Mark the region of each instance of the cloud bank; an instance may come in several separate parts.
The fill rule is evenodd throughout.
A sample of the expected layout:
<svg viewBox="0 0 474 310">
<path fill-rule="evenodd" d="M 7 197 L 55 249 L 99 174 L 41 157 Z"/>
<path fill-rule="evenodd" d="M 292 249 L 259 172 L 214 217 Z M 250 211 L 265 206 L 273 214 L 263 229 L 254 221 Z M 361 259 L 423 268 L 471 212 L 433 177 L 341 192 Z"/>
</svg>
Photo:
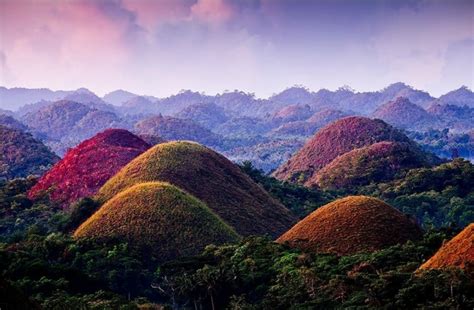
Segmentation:
<svg viewBox="0 0 474 310">
<path fill-rule="evenodd" d="M 474 5 L 472 1 L 456 0 L 367 1 L 317 0 L 312 1 L 264 0 L 231 1 L 227 0 L 101 0 L 97 1 L 77 0 L 64 1 L 54 0 L 2 0 L 0 4 L 0 82 L 3 86 L 49 87 L 55 89 L 72 89 L 85 86 L 101 94 L 120 88 L 126 89 L 139 93 L 163 96 L 185 89 L 201 90 L 211 94 L 237 88 L 255 93 L 260 96 L 267 96 L 293 84 L 301 84 L 314 89 L 325 88 L 334 89 L 347 84 L 358 90 L 377 90 L 392 82 L 403 81 L 437 95 L 462 85 L 474 88 Z"/>
</svg>

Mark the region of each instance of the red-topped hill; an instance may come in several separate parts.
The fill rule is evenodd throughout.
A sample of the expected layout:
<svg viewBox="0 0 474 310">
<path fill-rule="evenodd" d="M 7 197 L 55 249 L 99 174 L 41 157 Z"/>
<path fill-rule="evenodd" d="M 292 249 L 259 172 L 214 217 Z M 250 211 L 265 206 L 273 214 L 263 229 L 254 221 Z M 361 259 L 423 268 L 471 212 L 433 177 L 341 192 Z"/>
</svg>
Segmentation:
<svg viewBox="0 0 474 310">
<path fill-rule="evenodd" d="M 328 164 L 337 157 L 354 149 L 370 145 L 378 142 L 385 141 L 404 142 L 413 145 L 416 149 L 417 147 L 413 142 L 401 132 L 381 120 L 353 116 L 344 118 L 336 121 L 319 130 L 301 149 L 284 164 L 275 171 L 274 176 L 281 180 L 290 180 L 294 181 L 298 180 L 306 184 L 319 170 Z"/>
<path fill-rule="evenodd" d="M 69 150 L 63 159 L 56 164 L 48 173 L 43 176 L 33 188 L 29 191 L 28 195 L 32 200 L 41 193 L 48 191 L 50 198 L 66 207 L 71 203 L 81 198 L 95 194 L 98 189 L 113 175 L 133 159 L 148 149 L 150 145 L 135 135 L 123 129 L 108 129 L 81 143 L 77 146 Z"/>
</svg>

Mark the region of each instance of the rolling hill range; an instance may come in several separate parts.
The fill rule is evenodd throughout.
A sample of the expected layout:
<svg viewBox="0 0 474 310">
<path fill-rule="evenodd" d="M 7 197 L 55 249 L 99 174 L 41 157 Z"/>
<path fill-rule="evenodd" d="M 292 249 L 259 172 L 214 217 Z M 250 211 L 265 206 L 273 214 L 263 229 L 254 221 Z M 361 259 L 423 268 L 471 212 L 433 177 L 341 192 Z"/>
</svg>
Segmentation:
<svg viewBox="0 0 474 310">
<path fill-rule="evenodd" d="M 0 113 L 0 125 L 4 126 L 9 128 L 16 129 L 23 131 L 27 131 L 28 128 L 22 123 L 10 115 Z"/>
<path fill-rule="evenodd" d="M 471 275 L 474 275 L 474 223 L 472 223 L 448 242 L 443 245 L 434 255 L 419 268 L 419 270 L 460 268 Z"/>
<path fill-rule="evenodd" d="M 217 126 L 224 123 L 229 120 L 229 116 L 227 112 L 223 108 L 219 106 L 214 103 L 202 103 L 200 104 L 190 105 L 175 115 L 178 118 L 191 120 L 208 129 L 212 130 Z"/>
<path fill-rule="evenodd" d="M 272 131 L 271 135 L 282 136 L 300 136 L 304 137 L 311 136 L 316 133 L 317 130 L 336 120 L 349 116 L 350 114 L 342 111 L 330 109 L 325 109 L 315 113 L 309 118 L 303 121 L 297 121 L 285 123 Z"/>
<path fill-rule="evenodd" d="M 346 255 L 361 252 L 368 252 L 378 250 L 396 244 L 402 244 L 409 240 L 421 239 L 422 233 L 421 229 L 404 214 L 380 200 L 375 198 L 364 196 L 350 196 L 345 198 L 339 199 L 318 209 L 299 222 L 288 231 L 278 238 L 277 242 L 301 249 L 308 252 L 321 253 L 334 253 L 340 255 Z"/>
<path fill-rule="evenodd" d="M 32 104 L 42 100 L 51 101 L 55 101 L 61 99 L 73 91 L 53 91 L 49 89 L 45 88 L 32 89 L 26 88 L 12 88 L 0 87 L 0 101 L 2 104 L 2 108 L 12 110 L 16 110 L 22 106 L 28 104 Z"/>
<path fill-rule="evenodd" d="M 116 106 L 119 106 L 131 99 L 138 96 L 139 95 L 123 90 L 119 89 L 106 94 L 102 98 L 102 100 L 108 103 L 112 104 Z"/>
<path fill-rule="evenodd" d="M 48 90 L 2 89 L 3 96 L 9 100 L 20 98 L 25 101 L 14 105 L 19 107 L 14 114 L 8 113 L 28 126 L 31 133 L 62 157 L 68 149 L 108 128 L 118 128 L 133 130 L 135 124 L 137 134 L 157 135 L 167 140 L 182 139 L 195 141 L 225 152 L 230 159 L 238 161 L 243 158 L 254 158 L 256 167 L 269 171 L 274 169 L 287 158 L 287 151 L 282 152 L 281 146 L 292 144 L 294 140 L 306 139 L 331 122 L 349 115 L 364 115 L 380 118 L 397 128 L 424 133 L 434 130 L 450 130 L 450 134 L 463 135 L 474 129 L 472 123 L 472 91 L 464 87 L 436 98 L 423 91 L 415 89 L 403 83 L 395 83 L 378 91 L 358 92 L 346 86 L 335 90 L 323 89 L 312 91 L 302 86 L 293 86 L 268 98 L 258 98 L 253 94 L 237 90 L 213 95 L 188 90 L 163 98 L 158 98 L 120 90 L 106 95 L 102 98 L 85 88 L 69 91 L 52 92 Z M 450 158 L 453 148 L 459 149 L 459 153 L 470 158 L 468 141 L 462 141 L 448 146 L 440 142 L 434 145 L 423 144 L 423 147 L 441 156 Z M 261 162 L 262 154 L 273 153 L 271 164 Z M 243 147 L 248 155 L 242 156 Z M 17 92 L 23 93 L 20 97 L 15 97 Z M 406 101 L 396 99 L 400 97 L 407 98 Z"/>
<path fill-rule="evenodd" d="M 55 162 L 59 160 L 59 157 L 53 153 L 43 144 L 30 135 L 19 130 L 10 128 L 0 125 L 0 179 L 10 179 L 22 177 L 26 177 L 30 175 L 41 175 L 49 169 Z"/>
<path fill-rule="evenodd" d="M 264 235 L 268 234 L 275 237 L 285 231 L 294 223 L 295 219 L 289 211 L 255 183 L 234 164 L 221 155 L 207 148 L 196 143 L 178 141 L 159 144 L 149 150 L 133 160 L 108 181 L 98 192 L 97 197 L 100 201 L 107 201 L 120 192 L 136 184 L 157 181 L 167 182 L 184 190 L 202 201 L 228 224 L 243 236 L 254 234 L 259 235 Z"/>
<path fill-rule="evenodd" d="M 57 102 L 51 103 L 33 112 L 30 112 L 21 117 L 22 122 L 28 125 L 31 131 L 37 135 L 44 137 L 45 143 L 53 149 L 57 154 L 61 155 L 65 153 L 69 147 L 73 147 L 85 139 L 87 139 L 104 130 L 110 128 L 122 128 L 127 129 L 130 127 L 127 122 L 110 111 L 100 110 L 92 108 L 85 104 L 73 101 L 63 100 Z"/>
<path fill-rule="evenodd" d="M 417 145 L 402 133 L 391 126 L 380 120 L 374 120 L 363 117 L 346 117 L 330 124 L 320 130 L 310 139 L 306 143 L 297 153 L 275 171 L 273 175 L 280 180 L 288 180 L 301 182 L 308 185 L 315 184 L 314 176 L 317 172 L 337 157 L 354 149 L 370 145 L 377 142 L 386 141 L 400 142 L 409 144 L 414 149 L 418 149 Z"/>
<path fill-rule="evenodd" d="M 83 197 L 94 195 L 105 182 L 124 166 L 134 158 L 148 149 L 150 145 L 128 131 L 120 129 L 110 129 L 96 135 L 92 138 L 86 140 L 67 152 L 63 159 L 57 163 L 43 176 L 39 180 L 31 189 L 27 195 L 32 199 L 34 199 L 43 193 L 47 192 L 51 200 L 60 204 L 63 208 L 67 208 L 72 203 Z"/>
<path fill-rule="evenodd" d="M 317 172 L 315 178 L 310 179 L 308 183 L 309 186 L 317 185 L 322 188 L 331 189 L 349 189 L 354 187 L 392 180 L 396 177 L 400 177 L 402 173 L 414 168 L 418 168 L 430 165 L 430 161 L 422 152 L 418 152 L 405 143 L 383 141 L 364 147 L 355 149 L 337 157 L 327 165 Z"/>
<path fill-rule="evenodd" d="M 226 224 L 212 211 L 203 203 L 194 197 L 170 184 L 157 182 L 136 184 L 115 196 L 107 202 L 75 231 L 74 236 L 78 238 L 91 238 L 103 241 L 118 240 L 126 240 L 133 247 L 137 247 L 147 253 L 155 256 L 160 262 L 184 256 L 195 255 L 199 253 L 209 244 L 219 244 L 237 242 L 239 238 L 235 231 Z"/>
<path fill-rule="evenodd" d="M 439 120 L 421 107 L 413 103 L 407 97 L 398 97 L 397 99 L 388 102 L 379 107 L 372 115 L 375 118 L 381 119 L 393 126 L 401 129 L 424 130 L 431 128 L 439 128 Z"/>
<path fill-rule="evenodd" d="M 138 134 L 155 135 L 167 140 L 191 140 L 209 146 L 219 146 L 222 141 L 222 137 L 199 125 L 192 120 L 175 118 L 173 117 L 159 115 L 144 119 L 135 124 L 135 130 Z"/>
<path fill-rule="evenodd" d="M 468 87 L 464 86 L 463 86 L 458 89 L 447 93 L 443 95 L 438 98 L 438 101 L 444 104 L 448 104 L 460 106 L 467 106 L 471 108 L 474 108 L 474 93 Z"/>
</svg>

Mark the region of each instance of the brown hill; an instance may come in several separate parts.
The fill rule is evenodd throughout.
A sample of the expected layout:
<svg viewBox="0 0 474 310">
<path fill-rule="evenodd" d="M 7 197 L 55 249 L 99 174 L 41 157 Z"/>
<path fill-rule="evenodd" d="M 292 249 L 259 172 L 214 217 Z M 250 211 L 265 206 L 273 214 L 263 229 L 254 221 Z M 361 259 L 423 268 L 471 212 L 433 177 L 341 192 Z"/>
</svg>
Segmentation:
<svg viewBox="0 0 474 310">
<path fill-rule="evenodd" d="M 308 180 L 307 184 L 311 186 L 318 184 L 321 188 L 334 189 L 340 189 L 366 185 L 371 183 L 391 180 L 399 174 L 410 169 L 423 167 L 429 165 L 429 161 L 422 152 L 417 152 L 408 145 L 404 143 L 384 141 L 350 151 L 338 157 L 315 174 L 314 177 Z"/>
<path fill-rule="evenodd" d="M 299 181 L 305 183 L 312 178 L 314 174 L 337 157 L 351 150 L 373 144 L 377 142 L 386 141 L 404 142 L 410 144 L 415 148 L 418 148 L 409 138 L 399 131 L 381 120 L 375 120 L 363 117 L 352 116 L 341 119 L 334 122 L 321 129 L 293 156 L 284 164 L 274 172 L 274 176 L 281 180 Z"/>
<path fill-rule="evenodd" d="M 443 245 L 434 255 L 419 268 L 419 270 L 436 269 L 442 269 L 452 267 L 460 268 L 466 270 L 469 274 L 474 274 L 474 223 L 471 223 L 470 225 L 448 242 Z"/>
<path fill-rule="evenodd" d="M 286 243 L 291 246 L 310 252 L 327 253 L 334 253 L 340 255 L 347 255 L 359 252 L 374 251 L 393 245 L 420 238 L 422 234 L 421 229 L 404 214 L 378 199 L 365 196 L 350 196 L 345 198 L 337 200 L 318 209 L 299 222 L 276 241 L 280 243 Z"/>
<path fill-rule="evenodd" d="M 438 119 L 430 114 L 421 107 L 413 103 L 408 99 L 404 97 L 398 97 L 397 99 L 386 103 L 379 107 L 372 115 L 373 117 L 381 119 L 390 124 L 398 128 L 418 130 L 436 127 L 438 124 Z"/>
<path fill-rule="evenodd" d="M 306 104 L 295 104 L 286 106 L 274 113 L 271 120 L 282 122 L 289 122 L 300 121 L 308 119 L 313 113 L 310 106 Z"/>
<path fill-rule="evenodd" d="M 228 224 L 234 228 L 240 235 L 263 235 L 268 234 L 276 237 L 293 225 L 295 219 L 291 213 L 240 170 L 240 168 L 221 155 L 197 143 L 180 141 L 158 144 L 132 161 L 107 182 L 98 192 L 97 198 L 105 201 L 129 187 L 139 183 L 157 181 L 168 182 L 188 192 L 205 203 Z"/>
<path fill-rule="evenodd" d="M 153 182 L 135 185 L 112 198 L 76 230 L 74 234 L 75 238 L 91 238 L 103 241 L 116 240 L 126 240 L 132 246 L 147 250 L 154 254 L 162 261 L 184 256 L 199 254 L 208 244 L 219 244 L 238 241 L 239 237 L 232 228 L 227 225 L 202 202 L 174 186 L 167 183 Z"/>
</svg>

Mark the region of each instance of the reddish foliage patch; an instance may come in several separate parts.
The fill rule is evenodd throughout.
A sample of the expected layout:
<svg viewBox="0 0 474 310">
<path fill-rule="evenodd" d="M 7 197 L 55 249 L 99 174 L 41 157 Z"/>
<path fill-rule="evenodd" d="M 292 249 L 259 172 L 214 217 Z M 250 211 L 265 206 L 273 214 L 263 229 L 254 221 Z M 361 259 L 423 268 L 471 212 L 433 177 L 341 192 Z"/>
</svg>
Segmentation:
<svg viewBox="0 0 474 310">
<path fill-rule="evenodd" d="M 54 201 L 60 203 L 65 207 L 81 198 L 95 194 L 98 189 L 112 176 L 119 170 L 134 158 L 142 153 L 151 146 L 128 131 L 120 129 L 109 129 L 83 142 L 76 147 L 68 151 L 64 158 L 55 165 L 48 173 L 44 175 L 34 187 L 28 193 L 29 198 L 34 199 L 41 193 L 48 191 L 50 198 Z"/>
<path fill-rule="evenodd" d="M 334 253 L 340 255 L 348 255 L 353 253 L 378 250 L 392 245 L 404 243 L 409 240 L 414 240 L 423 236 L 420 228 L 404 214 L 380 200 L 375 198 L 364 196 L 350 196 L 343 199 L 339 199 L 320 208 L 313 212 L 276 240 L 280 243 L 285 243 L 309 252 L 328 253 Z"/>
<path fill-rule="evenodd" d="M 307 182 L 310 186 L 317 185 L 322 188 L 335 189 L 350 188 L 369 184 L 373 182 L 378 182 L 391 180 L 401 173 L 410 169 L 422 167 L 428 165 L 428 160 L 421 154 L 412 149 L 409 144 L 389 141 L 383 141 L 364 147 L 356 149 L 339 156 L 330 163 L 324 167 Z"/>
<path fill-rule="evenodd" d="M 377 142 L 386 141 L 404 142 L 414 144 L 404 134 L 384 122 L 380 120 L 374 120 L 363 117 L 346 117 L 330 124 L 319 131 L 304 145 L 302 149 L 287 162 L 274 172 L 274 176 L 279 179 L 284 180 L 291 180 L 295 181 L 302 173 L 304 183 L 308 180 L 318 171 L 333 160 L 338 156 L 357 148 L 373 144 Z"/>
</svg>

